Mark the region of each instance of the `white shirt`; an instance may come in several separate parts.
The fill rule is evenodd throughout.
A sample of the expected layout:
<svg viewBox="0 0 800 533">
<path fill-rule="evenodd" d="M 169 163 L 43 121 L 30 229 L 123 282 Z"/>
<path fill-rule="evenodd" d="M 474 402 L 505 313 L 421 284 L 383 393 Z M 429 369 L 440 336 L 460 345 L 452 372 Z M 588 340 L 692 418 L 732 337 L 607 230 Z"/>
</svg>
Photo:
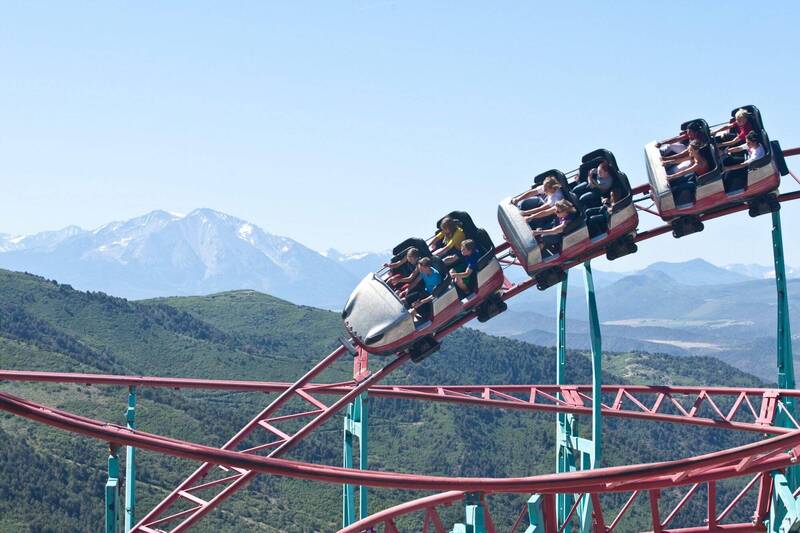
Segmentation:
<svg viewBox="0 0 800 533">
<path fill-rule="evenodd" d="M 549 195 L 545 195 L 545 205 L 551 206 L 555 206 L 556 203 L 564 198 L 563 193 L 559 187 L 554 193 Z"/>
<path fill-rule="evenodd" d="M 765 151 L 762 145 L 760 143 L 754 148 L 748 147 L 748 152 L 745 161 L 749 163 L 758 159 L 765 155 Z"/>
</svg>

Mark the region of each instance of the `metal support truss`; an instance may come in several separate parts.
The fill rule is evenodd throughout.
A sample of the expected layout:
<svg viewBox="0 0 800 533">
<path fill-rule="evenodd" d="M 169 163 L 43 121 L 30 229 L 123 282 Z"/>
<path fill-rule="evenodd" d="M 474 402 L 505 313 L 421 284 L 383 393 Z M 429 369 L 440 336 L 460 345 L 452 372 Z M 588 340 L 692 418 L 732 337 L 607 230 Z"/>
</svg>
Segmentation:
<svg viewBox="0 0 800 533">
<path fill-rule="evenodd" d="M 330 405 L 319 400 L 311 381 L 348 351 L 341 345 L 285 390 L 222 447 L 220 451 L 237 452 L 248 455 L 276 458 L 284 454 L 311 432 L 382 379 L 407 361 L 408 354 L 400 355 L 381 369 L 365 376 Z M 230 468 L 215 462 L 205 462 L 167 497 L 135 525 L 132 531 L 150 533 L 157 531 L 168 531 L 175 533 L 186 530 L 237 490 L 245 485 L 258 473 L 254 470 L 236 467 Z M 308 421 L 298 429 L 287 433 L 278 427 L 285 421 Z M 187 505 L 191 507 L 178 510 L 176 504 Z M 285 406 L 289 412 L 285 414 L 277 414 Z M 288 404 L 293 399 L 295 403 L 293 410 Z M 297 411 L 298 403 L 306 410 Z"/>
<path fill-rule="evenodd" d="M 353 448 L 355 439 L 358 441 L 359 451 L 359 469 L 364 470 L 368 469 L 368 403 L 367 392 L 360 395 L 348 405 L 344 420 L 343 441 L 343 467 L 352 469 L 354 462 Z M 356 487 L 346 483 L 342 489 L 342 526 L 346 527 L 355 522 L 357 513 L 359 521 L 368 515 L 367 487 L 363 486 L 358 486 L 359 501 L 358 506 L 358 512 L 356 513 L 355 493 Z M 354 362 L 354 372 L 353 376 L 355 381 L 362 379 L 368 372 L 368 352 L 359 347 Z"/>
</svg>

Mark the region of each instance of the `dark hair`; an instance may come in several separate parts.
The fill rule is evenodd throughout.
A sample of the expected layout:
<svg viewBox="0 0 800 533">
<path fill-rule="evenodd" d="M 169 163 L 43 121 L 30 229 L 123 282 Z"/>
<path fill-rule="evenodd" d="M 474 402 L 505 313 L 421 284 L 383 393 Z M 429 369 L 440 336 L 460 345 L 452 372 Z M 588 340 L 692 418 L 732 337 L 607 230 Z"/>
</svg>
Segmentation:
<svg viewBox="0 0 800 533">
<path fill-rule="evenodd" d="M 574 207 L 568 200 L 562 199 L 555 203 L 556 210 L 565 210 L 571 213 L 575 213 L 576 211 Z"/>
<path fill-rule="evenodd" d="M 746 136 L 746 140 L 752 142 L 759 142 L 759 138 L 758 134 L 754 131 L 750 131 Z"/>
<path fill-rule="evenodd" d="M 471 252 L 475 250 L 475 242 L 471 239 L 464 239 L 466 240 L 462 241 L 462 246 L 471 251 Z"/>
<path fill-rule="evenodd" d="M 697 139 L 693 140 L 689 143 L 690 146 L 695 148 L 695 149 L 699 150 L 703 147 L 703 143 L 702 143 Z"/>
<path fill-rule="evenodd" d="M 431 265 L 431 259 L 428 257 L 424 257 L 420 259 L 418 263 L 420 266 L 424 266 L 426 267 Z"/>
</svg>

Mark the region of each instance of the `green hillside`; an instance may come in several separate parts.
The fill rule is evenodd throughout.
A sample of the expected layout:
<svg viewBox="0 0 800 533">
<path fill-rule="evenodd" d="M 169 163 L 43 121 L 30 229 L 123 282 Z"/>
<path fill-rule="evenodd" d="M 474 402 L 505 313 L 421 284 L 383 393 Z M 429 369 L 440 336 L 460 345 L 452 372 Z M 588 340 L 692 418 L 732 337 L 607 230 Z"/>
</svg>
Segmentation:
<svg viewBox="0 0 800 533">
<path fill-rule="evenodd" d="M 0 368 L 291 381 L 332 349 L 341 330 L 337 313 L 299 306 L 249 290 L 205 296 L 132 302 L 98 293 L 84 293 L 31 275 L 0 271 Z M 449 475 L 509 476 L 551 472 L 553 468 L 554 416 L 371 398 L 370 462 L 372 468 Z M 101 519 L 106 445 L 43 427 L 0 413 L 0 531 L 96 531 Z M 441 351 L 421 364 L 403 367 L 390 378 L 389 383 L 551 383 L 555 380 L 553 350 L 464 330 L 449 336 Z M 340 487 L 261 476 L 198 526 L 197 531 L 333 531 L 340 521 Z M 146 390 L 141 393 L 137 419 L 140 429 L 219 446 L 270 400 L 263 394 Z M 698 428 L 608 420 L 605 427 L 604 465 L 676 458 L 744 443 L 753 436 Z M 752 386 L 759 380 L 710 358 L 681 358 L 635 353 L 607 355 L 605 381 Z M 120 424 L 127 394 L 119 388 L 2 383 L 3 390 L 50 405 Z M 140 513 L 150 508 L 194 467 L 187 461 L 142 452 L 138 461 Z M 341 462 L 341 418 L 335 417 L 289 456 L 331 465 Z M 498 527 L 508 527 L 525 496 L 496 496 Z M 418 495 L 376 489 L 370 493 L 372 511 Z M 570 353 L 571 381 L 588 382 L 591 366 L 583 353 Z M 349 358 L 321 377 L 326 381 L 348 380 L 351 369 Z M 634 513 L 621 530 L 634 529 L 642 520 Z M 448 519 L 456 520 L 464 510 L 453 508 Z M 702 500 L 689 512 L 700 512 Z"/>
</svg>

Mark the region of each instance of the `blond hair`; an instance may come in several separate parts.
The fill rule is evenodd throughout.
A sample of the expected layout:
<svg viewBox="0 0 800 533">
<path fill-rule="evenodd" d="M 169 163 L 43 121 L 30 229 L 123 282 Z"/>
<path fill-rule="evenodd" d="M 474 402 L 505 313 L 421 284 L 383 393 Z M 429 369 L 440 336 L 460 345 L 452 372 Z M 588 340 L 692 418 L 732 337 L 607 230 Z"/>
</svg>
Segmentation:
<svg viewBox="0 0 800 533">
<path fill-rule="evenodd" d="M 734 116 L 735 120 L 743 117 L 745 118 L 749 118 L 749 113 L 746 109 L 742 108 L 741 108 L 736 111 L 736 112 Z"/>
</svg>

